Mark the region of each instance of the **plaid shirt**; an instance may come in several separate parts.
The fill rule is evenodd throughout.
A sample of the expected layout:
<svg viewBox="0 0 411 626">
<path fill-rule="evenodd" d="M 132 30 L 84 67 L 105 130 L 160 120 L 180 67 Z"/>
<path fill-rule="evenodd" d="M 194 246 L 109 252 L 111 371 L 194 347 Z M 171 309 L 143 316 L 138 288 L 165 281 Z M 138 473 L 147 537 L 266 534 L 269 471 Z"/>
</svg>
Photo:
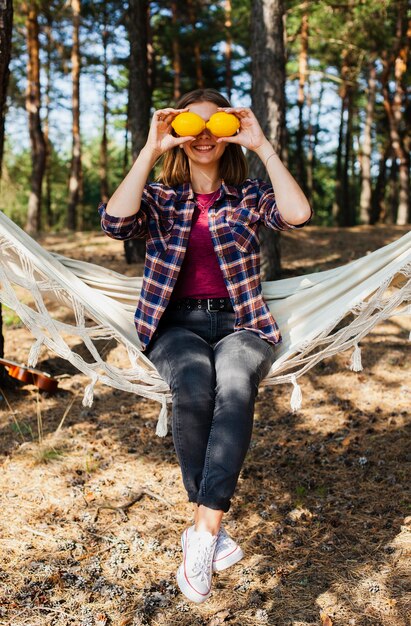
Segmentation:
<svg viewBox="0 0 411 626">
<path fill-rule="evenodd" d="M 213 244 L 236 316 L 234 330 L 246 329 L 275 344 L 281 342 L 280 331 L 262 295 L 258 230 L 261 224 L 275 230 L 285 230 L 303 227 L 312 218 L 297 226 L 287 223 L 278 210 L 272 186 L 259 179 L 246 179 L 242 185 L 233 186 L 222 183 L 218 197 L 208 212 L 208 221 Z M 190 182 L 171 188 L 159 183 L 151 183 L 145 185 L 139 212 L 131 216 L 119 218 L 107 214 L 104 203 L 99 206 L 102 229 L 109 236 L 116 239 L 146 238 L 146 254 L 143 283 L 135 315 L 135 323 L 142 350 L 145 350 L 155 332 L 161 317 L 169 301 L 183 261 L 188 242 L 195 203 L 195 197 Z"/>
</svg>

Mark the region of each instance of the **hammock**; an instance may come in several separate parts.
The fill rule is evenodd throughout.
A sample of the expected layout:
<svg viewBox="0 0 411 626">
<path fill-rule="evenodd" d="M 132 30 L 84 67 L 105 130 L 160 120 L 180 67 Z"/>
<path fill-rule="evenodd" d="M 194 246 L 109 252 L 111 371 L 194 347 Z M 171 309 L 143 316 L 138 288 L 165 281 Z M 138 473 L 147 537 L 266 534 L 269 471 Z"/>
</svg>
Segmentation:
<svg viewBox="0 0 411 626">
<path fill-rule="evenodd" d="M 163 437 L 167 431 L 167 403 L 171 402 L 170 389 L 155 367 L 143 353 L 134 327 L 133 316 L 142 283 L 142 278 L 125 276 L 93 264 L 74 260 L 46 251 L 0 211 L 0 302 L 14 310 L 35 338 L 28 359 L 28 366 L 35 367 L 43 346 L 68 362 L 91 379 L 84 392 L 83 405 L 92 406 L 94 385 L 98 382 L 160 402 L 161 406 L 156 432 Z M 334 269 L 288 279 L 262 283 L 263 295 L 282 332 L 283 342 L 278 348 L 278 358 L 261 384 L 265 386 L 284 383 L 292 383 L 291 407 L 294 412 L 301 407 L 302 398 L 297 379 L 321 360 L 354 347 L 350 368 L 356 372 L 362 369 L 359 342 L 378 323 L 395 315 L 411 315 L 411 285 L 411 231 L 399 239 L 355 261 Z M 126 348 L 130 362 L 123 367 L 114 366 L 106 361 L 95 342 L 114 339 Z M 73 323 L 59 320 L 45 307 L 44 296 L 72 309 L 75 319 Z M 80 339 L 89 353 L 87 361 L 69 346 L 67 336 Z M 15 291 L 29 291 L 32 302 L 28 304 Z"/>
</svg>

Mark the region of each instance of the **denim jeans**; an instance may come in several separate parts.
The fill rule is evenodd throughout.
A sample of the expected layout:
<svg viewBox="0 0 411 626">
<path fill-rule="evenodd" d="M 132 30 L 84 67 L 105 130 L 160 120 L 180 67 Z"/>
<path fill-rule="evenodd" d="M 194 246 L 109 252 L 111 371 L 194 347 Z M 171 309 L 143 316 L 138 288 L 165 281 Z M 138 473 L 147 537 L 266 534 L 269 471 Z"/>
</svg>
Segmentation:
<svg viewBox="0 0 411 626">
<path fill-rule="evenodd" d="M 147 357 L 151 360 L 170 387 L 172 394 L 172 429 L 173 439 L 189 501 L 218 510 L 228 511 L 251 438 L 253 422 L 254 407 L 260 381 L 266 376 L 275 358 L 276 350 L 275 345 L 259 337 L 255 332 L 247 330 L 234 331 L 235 312 L 196 310 L 165 311 L 155 334 L 146 351 Z"/>
</svg>

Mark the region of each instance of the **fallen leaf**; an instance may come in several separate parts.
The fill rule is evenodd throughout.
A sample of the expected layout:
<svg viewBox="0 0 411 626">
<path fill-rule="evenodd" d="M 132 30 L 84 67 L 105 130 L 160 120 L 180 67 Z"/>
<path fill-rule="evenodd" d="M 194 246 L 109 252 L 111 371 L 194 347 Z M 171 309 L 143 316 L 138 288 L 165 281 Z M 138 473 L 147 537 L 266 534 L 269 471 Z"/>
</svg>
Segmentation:
<svg viewBox="0 0 411 626">
<path fill-rule="evenodd" d="M 225 611 L 221 611 L 214 616 L 208 624 L 208 626 L 218 626 L 226 621 L 227 617 L 229 617 L 231 611 L 227 610 L 223 610 Z"/>
<path fill-rule="evenodd" d="M 328 614 L 322 613 L 320 616 L 321 622 L 321 626 L 333 626 L 333 623 Z"/>
<path fill-rule="evenodd" d="M 108 619 L 106 615 L 102 613 L 100 613 L 95 616 L 95 626 L 106 626 L 107 622 L 107 618 Z"/>
</svg>

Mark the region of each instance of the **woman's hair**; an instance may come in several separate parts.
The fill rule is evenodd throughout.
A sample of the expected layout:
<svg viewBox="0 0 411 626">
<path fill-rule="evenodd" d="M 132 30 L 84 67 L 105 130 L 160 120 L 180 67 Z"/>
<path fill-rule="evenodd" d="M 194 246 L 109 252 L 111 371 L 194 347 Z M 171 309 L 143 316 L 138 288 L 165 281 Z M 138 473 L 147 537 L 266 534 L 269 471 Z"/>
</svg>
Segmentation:
<svg viewBox="0 0 411 626">
<path fill-rule="evenodd" d="M 189 160 L 184 151 L 178 146 L 165 153 L 162 163 L 162 168 L 156 180 L 168 186 L 177 186 L 190 180 Z M 219 176 L 228 184 L 235 185 L 239 185 L 247 178 L 248 172 L 248 165 L 240 145 L 238 144 L 227 143 L 225 150 L 219 161 Z M 220 107 L 231 107 L 230 102 L 215 89 L 207 88 L 209 89 L 197 89 L 187 93 L 180 98 L 174 107 L 177 109 L 183 109 L 196 102 L 211 102 Z M 173 129 L 172 134 L 177 135 Z"/>
</svg>

